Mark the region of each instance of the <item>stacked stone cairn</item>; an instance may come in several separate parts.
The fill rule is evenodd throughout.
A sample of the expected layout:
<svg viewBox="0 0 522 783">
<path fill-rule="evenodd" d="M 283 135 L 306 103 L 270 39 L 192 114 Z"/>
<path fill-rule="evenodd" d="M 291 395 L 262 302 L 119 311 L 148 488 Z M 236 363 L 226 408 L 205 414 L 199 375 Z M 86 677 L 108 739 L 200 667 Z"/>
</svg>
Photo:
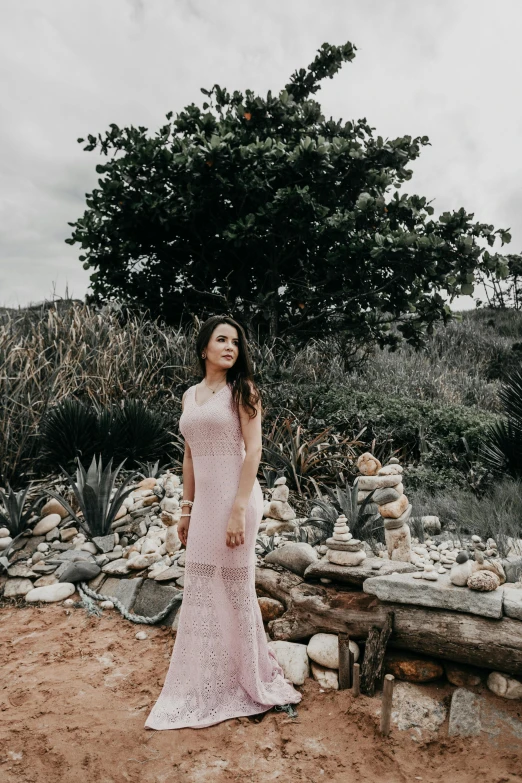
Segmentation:
<svg viewBox="0 0 522 783">
<path fill-rule="evenodd" d="M 354 539 L 349 529 L 346 516 L 340 515 L 335 522 L 334 527 L 333 536 L 327 539 L 325 543 L 328 548 L 326 554 L 326 559 L 333 564 L 344 566 L 358 566 L 366 558 L 366 554 L 363 542 L 357 539 Z"/>
<path fill-rule="evenodd" d="M 389 559 L 404 562 L 411 562 L 411 537 L 410 528 L 406 523 L 411 515 L 412 507 L 403 491 L 402 475 L 403 469 L 397 458 L 391 458 L 386 466 L 382 466 L 379 460 L 367 451 L 358 458 L 357 465 L 361 475 L 356 478 L 359 490 L 358 495 L 358 503 L 362 504 L 373 490 L 371 507 L 374 503 L 378 512 L 384 519 L 385 537 L 387 550 Z"/>
<path fill-rule="evenodd" d="M 270 500 L 265 500 L 263 515 L 265 518 L 259 527 L 267 536 L 278 535 L 284 532 L 295 532 L 297 521 L 295 511 L 288 502 L 289 494 L 289 489 L 286 483 L 286 477 L 282 476 L 274 482 L 274 488 Z"/>
</svg>

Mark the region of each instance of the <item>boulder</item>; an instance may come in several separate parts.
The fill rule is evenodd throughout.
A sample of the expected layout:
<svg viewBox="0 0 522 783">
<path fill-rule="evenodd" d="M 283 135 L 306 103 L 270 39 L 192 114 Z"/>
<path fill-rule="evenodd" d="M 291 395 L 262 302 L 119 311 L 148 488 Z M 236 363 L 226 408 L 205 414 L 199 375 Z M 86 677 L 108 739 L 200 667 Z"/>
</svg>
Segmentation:
<svg viewBox="0 0 522 783">
<path fill-rule="evenodd" d="M 41 601 L 51 603 L 63 600 L 74 594 L 75 590 L 76 590 L 75 585 L 69 582 L 56 582 L 58 583 L 40 587 L 35 587 L 25 595 L 25 600 L 28 602 L 34 602 Z"/>
<path fill-rule="evenodd" d="M 444 661 L 444 670 L 447 678 L 450 683 L 460 688 L 469 688 L 478 686 L 481 682 L 481 669 L 463 664 L 448 661 Z"/>
<path fill-rule="evenodd" d="M 443 701 L 428 696 L 416 685 L 411 683 L 398 681 L 394 684 L 392 708 L 392 723 L 396 725 L 399 730 L 413 730 L 418 737 L 425 732 L 437 733 L 447 717 L 447 711 Z"/>
<path fill-rule="evenodd" d="M 86 582 L 95 577 L 101 572 L 100 566 L 95 563 L 87 561 L 74 561 L 65 565 L 64 569 L 61 573 L 58 580 L 60 582 L 65 582 L 76 583 L 86 581 Z"/>
<path fill-rule="evenodd" d="M 390 560 L 397 560 L 410 563 L 411 559 L 411 533 L 408 524 L 404 524 L 399 527 L 394 529 L 385 529 L 385 538 L 388 554 Z"/>
<path fill-rule="evenodd" d="M 487 570 L 482 570 L 471 574 L 467 581 L 467 585 L 472 591 L 489 592 L 497 590 L 500 586 L 500 579 L 497 574 Z"/>
<path fill-rule="evenodd" d="M 339 669 L 339 660 L 338 637 L 336 634 L 322 633 L 318 633 L 312 636 L 307 646 L 307 653 L 310 659 L 321 666 L 331 669 Z M 359 647 L 354 641 L 350 640 L 349 646 L 354 656 L 354 662 L 358 661 L 360 653 Z"/>
<path fill-rule="evenodd" d="M 284 605 L 279 601 L 275 599 L 267 597 L 258 597 L 258 602 L 261 612 L 263 622 L 267 622 L 281 616 L 285 611 Z"/>
<path fill-rule="evenodd" d="M 393 674 L 396 679 L 405 681 L 418 683 L 427 682 L 438 679 L 444 675 L 444 669 L 440 662 L 435 659 L 427 658 L 422 656 L 400 651 L 387 653 L 384 664 L 385 668 L 385 673 Z"/>
<path fill-rule="evenodd" d="M 311 670 L 312 676 L 320 685 L 324 689 L 338 689 L 339 687 L 338 671 L 324 667 L 312 661 L 311 664 Z"/>
<path fill-rule="evenodd" d="M 36 525 L 33 530 L 33 536 L 44 535 L 55 528 L 61 521 L 62 517 L 57 513 L 52 513 L 42 518 Z"/>
<path fill-rule="evenodd" d="M 285 678 L 295 685 L 300 685 L 304 684 L 305 680 L 309 675 L 309 661 L 306 645 L 298 643 L 279 640 L 268 642 L 268 647 L 276 657 L 277 661 L 283 670 Z"/>
<path fill-rule="evenodd" d="M 415 565 L 399 561 L 392 561 L 373 556 L 367 558 L 358 566 L 348 568 L 331 563 L 325 558 L 311 564 L 306 570 L 304 574 L 305 579 L 318 578 L 327 578 L 331 579 L 335 582 L 357 585 L 361 585 L 365 580 L 378 574 L 383 575 L 398 572 L 415 572 Z"/>
<path fill-rule="evenodd" d="M 295 573 L 302 576 L 309 565 L 318 560 L 318 553 L 310 544 L 303 542 L 289 542 L 268 553 L 264 559 L 266 563 L 270 563 L 282 566 Z"/>
<path fill-rule="evenodd" d="M 451 704 L 448 732 L 448 736 L 477 737 L 481 743 L 485 742 L 497 747 L 500 739 L 502 744 L 502 752 L 509 751 L 519 752 L 522 738 L 522 725 L 520 721 L 497 707 L 490 699 L 474 694 L 463 688 L 458 688 L 453 694 Z"/>
<path fill-rule="evenodd" d="M 503 698 L 510 699 L 522 699 L 522 682 L 504 673 L 494 671 L 489 674 L 487 681 L 487 685 L 490 690 L 497 695 Z"/>
</svg>

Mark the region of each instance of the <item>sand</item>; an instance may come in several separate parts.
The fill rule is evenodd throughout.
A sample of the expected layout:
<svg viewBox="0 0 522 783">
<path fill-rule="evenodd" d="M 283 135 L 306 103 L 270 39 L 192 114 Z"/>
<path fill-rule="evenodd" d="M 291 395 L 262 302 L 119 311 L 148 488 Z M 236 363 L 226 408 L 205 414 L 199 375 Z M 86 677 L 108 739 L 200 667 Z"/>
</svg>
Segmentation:
<svg viewBox="0 0 522 783">
<path fill-rule="evenodd" d="M 160 691 L 175 640 L 170 628 L 138 625 L 124 620 L 116 610 L 105 610 L 101 618 L 89 616 L 83 608 L 67 608 L 60 604 L 25 606 L 22 598 L 16 607 L 13 602 L 0 605 L 0 780 L 4 783 L 171 783 L 203 783 L 293 781 L 348 783 L 402 783 L 408 781 L 463 783 L 512 783 L 522 780 L 522 749 L 487 743 L 482 739 L 447 738 L 447 720 L 436 738 L 427 736 L 412 738 L 412 732 L 393 729 L 388 739 L 379 735 L 379 698 L 353 697 L 350 691 L 323 691 L 313 679 L 302 686 L 303 700 L 297 707 L 298 718 L 271 711 L 257 724 L 245 717 L 230 720 L 209 728 L 156 731 L 144 728 L 145 720 Z M 427 694 L 450 697 L 452 686 L 422 685 Z M 499 707 L 520 713 L 522 705 L 498 699 Z M 147 629 L 147 640 L 135 640 L 136 631 Z"/>
</svg>

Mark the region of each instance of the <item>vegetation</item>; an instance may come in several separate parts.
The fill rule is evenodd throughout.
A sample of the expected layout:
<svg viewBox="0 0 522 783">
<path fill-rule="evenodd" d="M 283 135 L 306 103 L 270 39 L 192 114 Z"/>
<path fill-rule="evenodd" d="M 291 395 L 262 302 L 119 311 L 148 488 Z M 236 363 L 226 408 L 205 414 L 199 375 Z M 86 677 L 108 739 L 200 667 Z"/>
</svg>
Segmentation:
<svg viewBox="0 0 522 783">
<path fill-rule="evenodd" d="M 326 119 L 314 97 L 325 78 L 332 78 L 346 62 L 354 61 L 356 48 L 349 42 L 339 47 L 324 43 L 309 68 L 296 71 L 278 95 L 230 92 L 218 85 L 202 90 L 206 98 L 201 107 L 191 103 L 150 137 L 145 126 L 121 128 L 112 122 L 105 136 L 88 134 L 85 151 L 98 151 L 108 160 L 97 165 L 98 185 L 88 196 L 86 213 L 75 222 L 69 244 L 80 244 L 84 268 L 92 270 L 90 303 L 98 304 L 114 299 L 144 308 L 167 323 L 185 325 L 216 312 L 229 312 L 242 320 L 250 334 L 263 344 L 266 337 L 284 339 L 287 346 L 303 347 L 309 340 L 335 336 L 341 357 L 375 345 L 396 348 L 402 339 L 418 347 L 439 323 L 448 323 L 453 316 L 444 295 L 471 294 L 477 274 L 488 280 L 508 275 L 507 259 L 484 248 L 511 241 L 508 231 L 475 221 L 464 208 L 433 218 L 434 210 L 425 196 L 402 194 L 398 191 L 413 175 L 409 166 L 429 143 L 427 136 L 384 139 L 365 121 Z"/>
</svg>

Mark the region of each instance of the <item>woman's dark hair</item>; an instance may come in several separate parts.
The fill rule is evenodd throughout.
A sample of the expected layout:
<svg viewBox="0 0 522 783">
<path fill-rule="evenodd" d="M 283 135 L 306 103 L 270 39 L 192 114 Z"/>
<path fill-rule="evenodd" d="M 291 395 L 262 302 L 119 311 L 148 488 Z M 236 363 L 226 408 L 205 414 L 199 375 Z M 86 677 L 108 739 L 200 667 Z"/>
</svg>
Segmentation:
<svg viewBox="0 0 522 783">
<path fill-rule="evenodd" d="M 228 324 L 236 328 L 238 335 L 238 355 L 234 365 L 227 370 L 227 382 L 231 387 L 233 398 L 236 404 L 241 403 L 249 412 L 250 419 L 256 416 L 257 410 L 255 406 L 262 398 L 253 378 L 253 368 L 245 332 L 242 326 L 235 319 L 230 316 L 220 314 L 209 317 L 201 326 L 196 341 L 197 358 L 203 378 L 205 374 L 205 361 L 201 356 L 207 346 L 216 327 L 222 324 Z"/>
</svg>

